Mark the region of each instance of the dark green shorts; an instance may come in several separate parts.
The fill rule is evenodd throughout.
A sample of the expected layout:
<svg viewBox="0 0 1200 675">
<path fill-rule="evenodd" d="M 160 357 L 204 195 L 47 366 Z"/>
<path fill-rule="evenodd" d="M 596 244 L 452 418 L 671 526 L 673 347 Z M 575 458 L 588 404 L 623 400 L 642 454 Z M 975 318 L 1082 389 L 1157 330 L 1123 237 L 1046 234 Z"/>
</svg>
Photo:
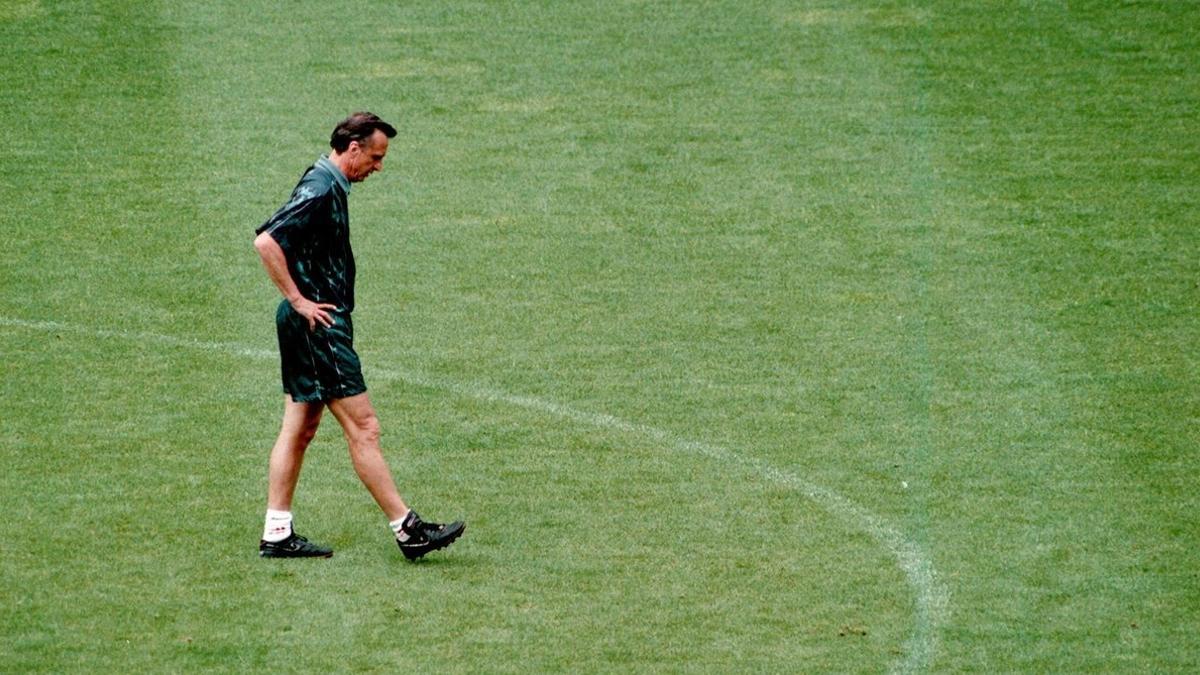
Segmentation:
<svg viewBox="0 0 1200 675">
<path fill-rule="evenodd" d="M 330 312 L 335 324 L 327 328 L 318 324 L 315 330 L 309 331 L 307 321 L 293 309 L 288 301 L 282 301 L 277 311 L 276 322 L 281 359 L 282 389 L 297 402 L 316 402 L 349 397 L 365 392 L 367 388 L 361 373 L 361 362 L 353 348 L 353 328 L 350 314 L 346 312 Z"/>
</svg>

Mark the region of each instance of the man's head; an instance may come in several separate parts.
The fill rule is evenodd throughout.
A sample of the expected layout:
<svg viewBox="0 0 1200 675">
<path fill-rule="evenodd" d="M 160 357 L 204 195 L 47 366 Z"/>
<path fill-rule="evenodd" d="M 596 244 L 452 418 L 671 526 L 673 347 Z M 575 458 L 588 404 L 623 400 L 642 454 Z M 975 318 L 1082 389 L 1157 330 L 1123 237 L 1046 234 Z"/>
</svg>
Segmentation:
<svg viewBox="0 0 1200 675">
<path fill-rule="evenodd" d="M 388 139 L 396 136 L 396 129 L 370 112 L 357 112 L 342 120 L 334 129 L 329 142 L 333 151 L 329 157 L 342 171 L 351 182 L 359 182 L 374 172 L 382 170 L 382 163 L 388 148 Z"/>
</svg>

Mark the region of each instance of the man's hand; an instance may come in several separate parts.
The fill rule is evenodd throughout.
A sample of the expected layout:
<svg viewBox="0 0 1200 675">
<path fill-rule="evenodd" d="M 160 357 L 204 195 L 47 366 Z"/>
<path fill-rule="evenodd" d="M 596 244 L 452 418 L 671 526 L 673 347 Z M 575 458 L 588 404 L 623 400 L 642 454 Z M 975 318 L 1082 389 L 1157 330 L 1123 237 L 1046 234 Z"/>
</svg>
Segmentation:
<svg viewBox="0 0 1200 675">
<path fill-rule="evenodd" d="M 316 303 L 301 296 L 297 299 L 289 302 L 295 311 L 307 320 L 310 332 L 314 331 L 318 323 L 327 328 L 333 325 L 333 320 L 327 310 L 338 310 L 336 305 L 325 303 Z"/>
</svg>

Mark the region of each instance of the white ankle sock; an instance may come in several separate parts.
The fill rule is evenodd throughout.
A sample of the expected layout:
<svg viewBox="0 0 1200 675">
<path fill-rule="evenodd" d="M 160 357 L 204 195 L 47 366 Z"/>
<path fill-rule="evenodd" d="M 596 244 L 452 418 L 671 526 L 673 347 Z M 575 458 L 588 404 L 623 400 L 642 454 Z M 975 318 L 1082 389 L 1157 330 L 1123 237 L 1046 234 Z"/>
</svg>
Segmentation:
<svg viewBox="0 0 1200 675">
<path fill-rule="evenodd" d="M 407 533 L 403 531 L 402 525 L 407 518 L 407 513 L 405 516 L 397 520 L 389 522 L 389 525 L 398 541 L 405 541 L 410 537 Z"/>
<path fill-rule="evenodd" d="M 289 537 L 292 533 L 292 514 L 288 511 L 280 511 L 269 509 L 267 510 L 262 540 L 269 542 L 276 542 L 281 541 Z"/>
</svg>

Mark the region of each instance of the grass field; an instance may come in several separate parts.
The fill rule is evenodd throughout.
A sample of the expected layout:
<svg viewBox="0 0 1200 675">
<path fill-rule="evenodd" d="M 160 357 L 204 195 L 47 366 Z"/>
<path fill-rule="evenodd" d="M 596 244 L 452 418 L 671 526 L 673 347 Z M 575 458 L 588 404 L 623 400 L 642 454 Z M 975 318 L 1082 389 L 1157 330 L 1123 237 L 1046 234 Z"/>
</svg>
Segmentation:
<svg viewBox="0 0 1200 675">
<path fill-rule="evenodd" d="M 1200 4 L 1190 1 L 670 2 L 146 3 L 0 1 L 0 235 L 0 670 L 7 672 L 371 671 L 526 672 L 1195 672 L 1200 669 L 1200 455 L 1200 269 Z M 427 517 L 467 519 L 468 534 L 450 551 L 407 565 L 354 472 L 332 419 L 311 448 L 295 509 L 300 531 L 338 549 L 330 561 L 264 561 L 255 554 L 265 502 L 265 463 L 281 412 L 272 315 L 278 298 L 251 248 L 252 230 L 279 206 L 341 116 L 370 109 L 400 127 L 384 170 L 350 196 L 359 273 L 357 339 L 393 469 L 407 499 Z"/>
</svg>

